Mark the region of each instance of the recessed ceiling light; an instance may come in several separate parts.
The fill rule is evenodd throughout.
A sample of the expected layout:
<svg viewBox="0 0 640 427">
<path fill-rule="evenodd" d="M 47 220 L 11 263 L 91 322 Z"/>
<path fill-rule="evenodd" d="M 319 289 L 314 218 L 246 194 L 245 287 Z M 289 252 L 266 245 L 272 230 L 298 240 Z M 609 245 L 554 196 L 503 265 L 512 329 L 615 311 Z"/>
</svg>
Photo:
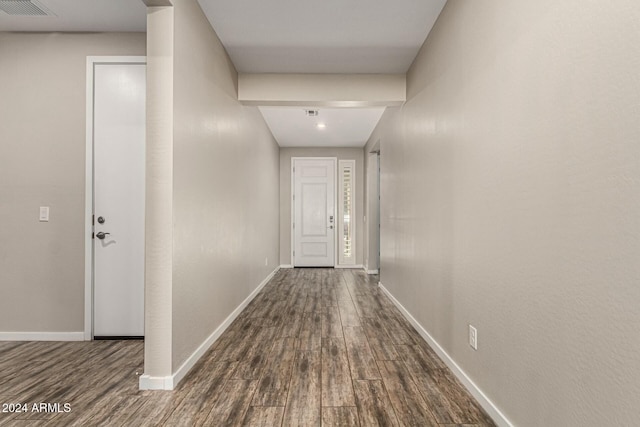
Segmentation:
<svg viewBox="0 0 640 427">
<path fill-rule="evenodd" d="M 316 125 L 318 129 L 322 129 L 326 128 L 326 124 L 322 123 L 319 123 Z"/>
</svg>

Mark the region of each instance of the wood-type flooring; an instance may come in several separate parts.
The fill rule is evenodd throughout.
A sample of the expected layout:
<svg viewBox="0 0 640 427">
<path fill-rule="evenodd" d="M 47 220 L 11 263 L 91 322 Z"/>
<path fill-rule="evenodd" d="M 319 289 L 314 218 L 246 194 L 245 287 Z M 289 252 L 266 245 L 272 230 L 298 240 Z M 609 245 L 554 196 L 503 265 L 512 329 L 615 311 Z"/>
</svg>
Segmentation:
<svg viewBox="0 0 640 427">
<path fill-rule="evenodd" d="M 377 286 L 377 278 L 356 270 L 320 269 L 284 269 L 279 271 L 202 358 L 174 391 L 138 391 L 138 377 L 143 371 L 143 343 L 139 341 L 49 342 L 0 342 L 0 410 L 17 409 L 4 405 L 26 404 L 26 412 L 0 413 L 0 426 L 364 426 L 494 426 L 493 422 Z"/>
</svg>

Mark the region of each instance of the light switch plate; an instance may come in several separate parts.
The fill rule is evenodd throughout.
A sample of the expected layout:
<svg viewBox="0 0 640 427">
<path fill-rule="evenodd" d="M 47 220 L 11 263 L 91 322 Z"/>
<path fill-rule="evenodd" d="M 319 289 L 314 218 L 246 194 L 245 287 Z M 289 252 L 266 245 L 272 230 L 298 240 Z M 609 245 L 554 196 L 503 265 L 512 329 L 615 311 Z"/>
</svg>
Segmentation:
<svg viewBox="0 0 640 427">
<path fill-rule="evenodd" d="M 49 220 L 49 207 L 47 206 L 45 207 L 40 207 L 40 209 L 39 220 L 42 222 L 48 222 Z"/>
</svg>

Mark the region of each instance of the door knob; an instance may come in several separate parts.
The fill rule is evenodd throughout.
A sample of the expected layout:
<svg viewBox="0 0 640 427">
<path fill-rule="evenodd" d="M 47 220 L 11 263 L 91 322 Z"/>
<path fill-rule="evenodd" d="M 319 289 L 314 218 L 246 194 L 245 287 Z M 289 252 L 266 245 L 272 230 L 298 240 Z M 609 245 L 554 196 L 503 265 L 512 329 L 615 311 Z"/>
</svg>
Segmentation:
<svg viewBox="0 0 640 427">
<path fill-rule="evenodd" d="M 103 240 L 108 235 L 110 235 L 110 233 L 106 232 L 98 232 L 96 235 L 97 238 Z"/>
</svg>

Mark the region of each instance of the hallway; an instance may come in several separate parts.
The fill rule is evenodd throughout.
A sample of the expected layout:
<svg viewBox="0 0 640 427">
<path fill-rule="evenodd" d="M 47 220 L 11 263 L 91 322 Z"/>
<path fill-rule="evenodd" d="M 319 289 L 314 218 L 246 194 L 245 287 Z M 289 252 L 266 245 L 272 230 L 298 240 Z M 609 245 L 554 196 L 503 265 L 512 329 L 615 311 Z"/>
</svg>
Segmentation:
<svg viewBox="0 0 640 427">
<path fill-rule="evenodd" d="M 143 349 L 140 341 L 61 343 L 0 343 L 1 371 L 9 374 L 0 379 L 0 395 L 3 403 L 19 402 L 32 404 L 36 402 L 71 404 L 71 413 L 0 414 L 0 426 L 13 425 L 186 425 L 310 426 L 315 425 L 367 426 L 494 425 L 444 365 L 377 287 L 377 278 L 355 270 L 311 269 L 284 269 L 279 271 L 173 392 L 138 391 L 136 373 L 141 373 Z"/>
</svg>

